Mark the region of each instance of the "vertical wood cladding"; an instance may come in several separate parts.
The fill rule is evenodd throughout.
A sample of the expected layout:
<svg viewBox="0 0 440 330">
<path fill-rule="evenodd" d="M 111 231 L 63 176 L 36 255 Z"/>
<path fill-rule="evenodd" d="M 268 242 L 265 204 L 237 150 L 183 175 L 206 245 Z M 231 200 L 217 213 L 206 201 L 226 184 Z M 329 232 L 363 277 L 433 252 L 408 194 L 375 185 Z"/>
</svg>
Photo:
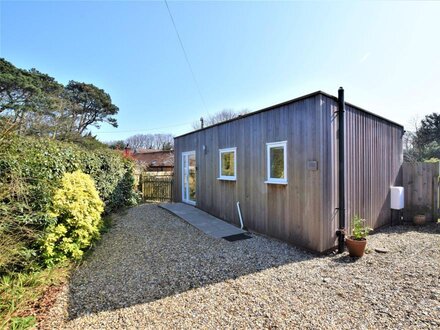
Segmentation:
<svg viewBox="0 0 440 330">
<path fill-rule="evenodd" d="M 337 109 L 336 99 L 319 92 L 302 98 L 222 124 L 175 138 L 175 169 L 174 200 L 180 203 L 182 196 L 181 152 L 196 150 L 197 165 L 197 207 L 213 215 L 238 225 L 239 220 L 235 203 L 239 200 L 245 225 L 251 230 L 271 236 L 317 251 L 323 251 L 335 246 L 337 221 L 337 121 L 334 113 Z M 399 173 L 402 157 L 401 127 L 351 106 L 346 105 L 347 220 L 351 219 L 355 213 L 368 219 L 370 226 L 377 227 L 389 222 L 390 215 L 389 202 L 389 186 L 401 183 Z M 267 184 L 266 153 L 266 142 L 287 141 L 288 185 Z M 237 181 L 219 181 L 219 149 L 236 147 Z M 317 168 L 307 166 L 310 161 L 316 161 Z"/>
</svg>

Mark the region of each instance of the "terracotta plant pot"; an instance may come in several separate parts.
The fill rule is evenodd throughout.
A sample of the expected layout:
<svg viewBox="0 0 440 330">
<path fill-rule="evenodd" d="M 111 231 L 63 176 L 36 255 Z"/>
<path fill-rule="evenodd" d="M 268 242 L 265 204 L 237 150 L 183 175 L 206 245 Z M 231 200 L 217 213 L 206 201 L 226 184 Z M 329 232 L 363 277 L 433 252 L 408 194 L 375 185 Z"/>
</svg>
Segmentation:
<svg viewBox="0 0 440 330">
<path fill-rule="evenodd" d="M 351 257 L 362 257 L 364 254 L 365 248 L 367 243 L 366 239 L 361 240 L 357 240 L 347 237 L 345 242 L 349 253 Z"/>
<path fill-rule="evenodd" d="M 420 215 L 415 215 L 413 219 L 413 223 L 416 225 L 424 225 L 426 222 L 426 215 L 422 215 L 418 214 Z"/>
</svg>

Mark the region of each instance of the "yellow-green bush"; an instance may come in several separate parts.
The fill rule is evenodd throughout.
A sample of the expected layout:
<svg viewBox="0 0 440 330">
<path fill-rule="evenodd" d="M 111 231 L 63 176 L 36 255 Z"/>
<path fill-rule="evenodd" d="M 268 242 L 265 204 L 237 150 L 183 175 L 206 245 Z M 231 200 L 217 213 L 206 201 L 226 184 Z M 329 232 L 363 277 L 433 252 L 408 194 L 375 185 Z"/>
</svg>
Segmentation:
<svg viewBox="0 0 440 330">
<path fill-rule="evenodd" d="M 80 259 L 85 248 L 89 247 L 93 239 L 99 238 L 100 232 L 100 228 L 102 224 L 101 215 L 104 210 L 104 204 L 101 200 L 93 180 L 89 175 L 78 170 L 72 173 L 65 173 L 62 178 L 60 187 L 54 193 L 50 215 L 56 220 L 45 229 L 45 234 L 41 240 L 42 254 L 46 264 L 52 264 L 60 262 L 66 259 Z"/>
<path fill-rule="evenodd" d="M 105 203 L 104 212 L 110 213 L 121 208 L 135 204 L 138 198 L 134 188 L 133 161 L 123 157 L 121 153 L 105 148 L 86 148 L 73 143 L 57 141 L 52 139 L 29 136 L 11 136 L 6 139 L 0 139 L 0 276 L 16 272 L 36 271 L 45 264 L 40 245 L 41 237 L 45 235 L 48 228 L 52 228 L 57 219 L 52 216 L 53 197 L 56 191 L 60 188 L 61 180 L 64 174 L 80 170 L 92 177 L 100 198 Z"/>
</svg>

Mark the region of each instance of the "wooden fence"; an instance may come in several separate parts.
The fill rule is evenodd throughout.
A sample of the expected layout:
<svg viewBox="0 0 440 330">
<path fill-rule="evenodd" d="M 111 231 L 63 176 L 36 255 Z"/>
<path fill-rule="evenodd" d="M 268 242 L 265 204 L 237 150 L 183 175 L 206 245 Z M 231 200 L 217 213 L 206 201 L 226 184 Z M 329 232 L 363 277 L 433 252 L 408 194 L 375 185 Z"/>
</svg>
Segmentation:
<svg viewBox="0 0 440 330">
<path fill-rule="evenodd" d="M 412 221 L 413 216 L 417 213 L 424 213 L 424 210 L 428 210 L 427 214 L 428 220 L 437 220 L 440 216 L 439 186 L 440 164 L 438 163 L 404 163 L 402 168 L 403 172 L 403 180 L 405 199 L 404 217 L 405 221 Z"/>
<path fill-rule="evenodd" d="M 172 201 L 173 181 L 173 177 L 171 176 L 159 175 L 161 176 L 145 175 L 141 175 L 139 181 L 139 186 L 143 197 L 143 201 L 157 202 L 158 201 L 162 202 L 167 201 Z"/>
</svg>

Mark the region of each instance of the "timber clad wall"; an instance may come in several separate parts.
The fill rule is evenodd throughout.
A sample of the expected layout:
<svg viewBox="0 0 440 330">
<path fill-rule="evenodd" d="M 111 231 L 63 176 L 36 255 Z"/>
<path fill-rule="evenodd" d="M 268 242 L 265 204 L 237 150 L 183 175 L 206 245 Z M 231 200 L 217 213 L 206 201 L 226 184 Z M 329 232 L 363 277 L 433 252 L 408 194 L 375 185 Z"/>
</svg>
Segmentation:
<svg viewBox="0 0 440 330">
<path fill-rule="evenodd" d="M 402 126 L 390 125 L 390 123 L 355 108 L 347 105 L 346 110 L 346 184 L 347 220 L 351 220 L 356 214 L 366 219 L 369 226 L 373 228 L 377 228 L 390 223 L 391 218 L 390 197 L 390 186 L 403 186 L 401 166 L 403 162 L 402 140 L 403 132 Z"/>
<path fill-rule="evenodd" d="M 174 200 L 180 202 L 182 198 L 182 152 L 195 150 L 197 165 L 197 207 L 213 215 L 238 225 L 239 221 L 235 202 L 240 202 L 244 223 L 249 229 L 290 242 L 297 245 L 321 252 L 335 246 L 337 223 L 337 121 L 334 113 L 337 109 L 337 103 L 334 97 L 318 92 L 308 96 L 234 120 L 175 138 L 175 171 Z M 389 186 L 397 182 L 401 159 L 401 127 L 347 105 L 347 209 L 347 221 L 357 212 L 362 216 L 370 219 L 370 225 L 376 227 L 389 221 Z M 267 175 L 266 162 L 266 142 L 287 141 L 287 185 L 266 184 Z M 219 181 L 219 148 L 237 147 L 237 181 Z M 318 170 L 312 170 L 307 167 L 308 161 L 318 161 Z M 371 179 L 378 173 L 377 180 Z M 356 135 L 362 133 L 362 139 Z"/>
<path fill-rule="evenodd" d="M 347 234 L 351 234 L 352 220 L 356 215 L 366 219 L 367 225 L 373 228 L 377 228 L 391 223 L 390 192 L 390 186 L 403 186 L 402 174 L 403 152 L 402 137 L 404 132 L 403 127 L 364 111 L 346 103 L 345 122 L 345 160 L 346 177 L 345 181 L 346 205 L 346 224 Z M 337 109 L 337 100 L 324 96 L 323 110 L 332 112 L 333 116 L 331 135 L 332 139 L 331 154 L 331 171 L 329 180 L 333 183 L 326 189 L 332 192 L 327 196 L 332 196 L 328 202 L 324 202 L 326 212 L 329 216 L 329 220 L 324 222 L 324 246 L 330 247 L 337 243 L 335 233 L 338 228 L 338 172 L 337 125 L 336 115 Z"/>
</svg>

